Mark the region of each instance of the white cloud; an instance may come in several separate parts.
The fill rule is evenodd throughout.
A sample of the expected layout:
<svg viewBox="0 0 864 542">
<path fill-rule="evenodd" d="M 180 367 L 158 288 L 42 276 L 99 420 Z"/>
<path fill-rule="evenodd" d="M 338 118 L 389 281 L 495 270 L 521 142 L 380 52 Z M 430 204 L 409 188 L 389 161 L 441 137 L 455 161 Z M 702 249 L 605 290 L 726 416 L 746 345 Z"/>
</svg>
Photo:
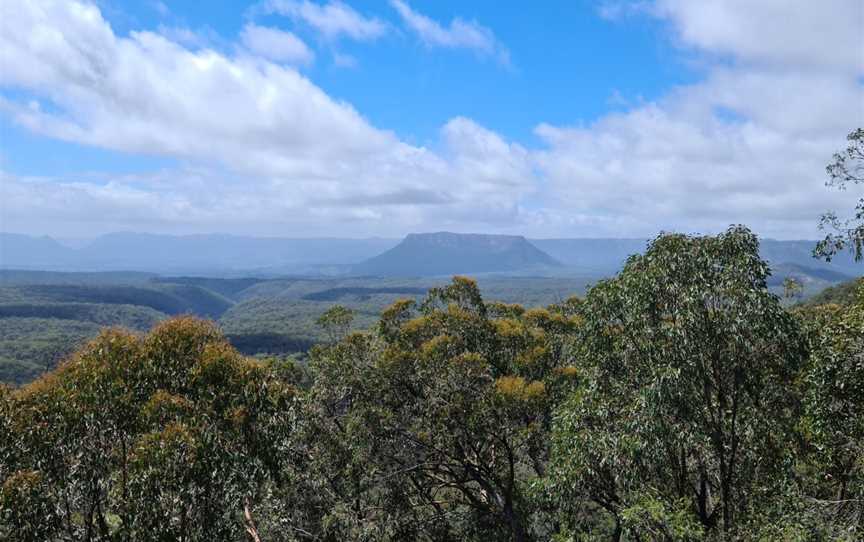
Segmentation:
<svg viewBox="0 0 864 542">
<path fill-rule="evenodd" d="M 307 0 L 266 0 L 252 9 L 253 13 L 273 13 L 289 17 L 297 21 L 301 21 L 315 29 L 330 40 L 344 36 L 357 40 L 366 41 L 377 39 L 387 32 L 387 25 L 379 19 L 374 17 L 365 17 L 346 4 L 337 0 L 331 1 L 325 4 L 320 4 Z"/>
<path fill-rule="evenodd" d="M 431 47 L 439 47 L 455 49 L 460 48 L 472 50 L 481 55 L 493 56 L 505 64 L 509 64 L 509 53 L 505 47 L 498 42 L 491 30 L 473 21 L 466 21 L 460 18 L 454 18 L 446 28 L 429 17 L 414 10 L 405 2 L 401 0 L 390 0 L 390 3 L 400 16 L 407 27 L 417 34 L 422 42 Z"/>
<path fill-rule="evenodd" d="M 161 24 L 156 28 L 156 33 L 175 43 L 191 49 L 199 49 L 208 48 L 215 49 L 226 48 L 228 43 L 222 38 L 211 28 L 207 27 L 196 30 L 182 26 L 172 26 Z"/>
<path fill-rule="evenodd" d="M 0 109 L 22 126 L 50 137 L 123 152 L 172 157 L 208 172 L 192 183 L 187 169 L 134 180 L 116 179 L 103 184 L 80 179 L 22 179 L 9 175 L 4 183 L 8 201 L 15 201 L 16 216 L 79 216 L 85 222 L 115 204 L 122 214 L 127 205 L 142 205 L 130 218 L 147 214 L 153 223 L 284 223 L 286 216 L 297 215 L 289 221 L 340 222 L 388 216 L 388 223 L 370 227 L 392 228 L 394 224 L 425 224 L 435 216 L 476 216 L 479 223 L 510 215 L 518 200 L 533 189 L 528 167 L 518 164 L 528 160 L 526 151 L 494 170 L 477 158 L 483 152 L 503 154 L 513 149 L 497 136 L 466 119 L 457 119 L 443 128 L 441 153 L 404 143 L 396 135 L 373 126 L 348 104 L 334 100 L 294 69 L 244 54 L 232 57 L 207 49 L 193 51 L 152 32 L 131 32 L 128 38 L 115 35 L 94 5 L 73 2 L 16 3 L 5 12 L 16 24 L 1 36 L 0 46 L 9 59 L 2 73 L 2 85 L 25 90 L 51 107 L 33 109 L 13 98 L 0 100 Z M 65 203 L 65 213 L 55 215 L 55 199 L 45 196 L 46 186 L 52 186 Z"/>
<path fill-rule="evenodd" d="M 588 126 L 564 127 L 541 125 L 535 130 L 548 147 L 536 153 L 538 166 L 557 202 L 549 202 L 548 215 L 560 217 L 570 211 L 594 229 L 616 234 L 636 234 L 664 229 L 716 231 L 733 222 L 745 222 L 764 234 L 782 237 L 813 237 L 819 213 L 828 208 L 849 208 L 850 194 L 832 192 L 824 187 L 824 166 L 852 128 L 864 125 L 864 88 L 861 83 L 864 37 L 862 5 L 854 0 L 825 3 L 719 1 L 710 3 L 669 0 L 606 5 L 602 15 L 609 17 L 650 15 L 669 22 L 680 45 L 699 54 L 708 71 L 704 81 L 676 89 L 658 101 L 604 116 Z"/>
<path fill-rule="evenodd" d="M 252 52 L 272 61 L 307 65 L 312 63 L 314 59 L 314 54 L 306 44 L 293 33 L 274 28 L 260 26 L 250 23 L 245 26 L 240 35 L 242 43 Z"/>
<path fill-rule="evenodd" d="M 664 20 L 682 48 L 702 62 L 705 78 L 649 103 L 622 98 L 623 110 L 577 126 L 538 125 L 539 147 L 524 148 L 462 116 L 445 123 L 438 139 L 427 146 L 410 145 L 391 132 L 375 127 L 348 103 L 335 100 L 295 69 L 249 54 L 232 55 L 189 45 L 150 31 L 117 36 L 94 5 L 77 2 L 13 2 L 3 9 L 6 19 L 0 42 L 3 58 L 0 86 L 20 89 L 0 101 L 0 113 L 37 133 L 90 146 L 132 153 L 172 157 L 180 163 L 175 169 L 125 177 L 0 178 L 0 207 L 5 227 L 21 230 L 52 227 L 71 236 L 128 228 L 168 231 L 232 231 L 262 234 L 327 235 L 398 235 L 413 230 L 442 229 L 515 232 L 538 236 L 651 235 L 660 230 L 715 231 L 740 221 L 762 233 L 779 237 L 814 237 L 817 214 L 828 208 L 846 209 L 857 194 L 833 192 L 824 187 L 824 165 L 852 128 L 864 125 L 864 67 L 854 53 L 864 32 L 860 4 L 854 1 L 832 3 L 835 18 L 824 18 L 822 3 L 793 2 L 786 17 L 770 2 L 753 3 L 745 9 L 730 1 L 712 3 L 712 17 L 704 17 L 688 3 L 660 0 L 641 4 L 635 12 Z M 316 27 L 327 36 L 350 35 L 347 22 Z M 816 32 L 801 23 L 814 20 Z"/>
<path fill-rule="evenodd" d="M 670 20 L 683 43 L 711 53 L 732 55 L 738 61 L 753 62 L 815 70 L 831 69 L 864 71 L 864 3 L 859 0 L 821 0 L 817 2 L 780 0 L 727 0 L 712 2 L 694 2 L 687 0 L 658 0 L 650 10 L 655 16 Z"/>
</svg>

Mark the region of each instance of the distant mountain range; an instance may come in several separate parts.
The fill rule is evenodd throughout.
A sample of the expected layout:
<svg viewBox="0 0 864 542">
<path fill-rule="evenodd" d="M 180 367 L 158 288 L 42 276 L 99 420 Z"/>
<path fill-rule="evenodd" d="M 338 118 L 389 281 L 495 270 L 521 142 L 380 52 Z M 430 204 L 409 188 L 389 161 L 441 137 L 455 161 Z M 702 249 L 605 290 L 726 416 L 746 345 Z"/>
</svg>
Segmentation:
<svg viewBox="0 0 864 542">
<path fill-rule="evenodd" d="M 351 274 L 378 276 L 398 276 L 402 277 L 450 275 L 462 273 L 478 273 L 520 271 L 553 267 L 562 267 L 561 263 L 520 236 L 472 234 L 458 234 L 446 232 L 410 234 L 396 246 L 351 268 Z"/>
<path fill-rule="evenodd" d="M 246 237 L 219 234 L 179 236 L 132 233 L 111 233 L 74 248 L 47 237 L 0 233 L 0 268 L 60 271 L 139 271 L 166 274 L 190 273 L 214 276 L 336 275 L 415 276 L 484 273 L 605 276 L 617 272 L 628 256 L 643 251 L 648 239 L 528 239 L 518 236 L 446 233 L 410 234 L 404 240 L 380 238 L 358 239 L 330 238 L 308 239 Z M 849 254 L 842 254 L 829 264 L 811 258 L 815 241 L 783 241 L 764 239 L 761 243 L 761 254 L 772 263 L 778 277 L 786 274 L 833 282 L 861 275 L 864 265 L 854 262 Z"/>
<path fill-rule="evenodd" d="M 309 265 L 322 266 L 357 263 L 381 253 L 397 244 L 398 239 L 343 239 L 337 238 L 307 239 L 246 237 L 219 234 L 179 236 L 132 233 L 113 233 L 101 236 L 78 248 L 71 248 L 49 237 L 32 237 L 18 234 L 0 233 L 0 267 L 11 268 L 74 271 L 131 270 L 164 273 L 200 273 L 220 275 L 236 272 L 260 271 L 266 274 L 280 274 L 304 271 Z"/>
</svg>

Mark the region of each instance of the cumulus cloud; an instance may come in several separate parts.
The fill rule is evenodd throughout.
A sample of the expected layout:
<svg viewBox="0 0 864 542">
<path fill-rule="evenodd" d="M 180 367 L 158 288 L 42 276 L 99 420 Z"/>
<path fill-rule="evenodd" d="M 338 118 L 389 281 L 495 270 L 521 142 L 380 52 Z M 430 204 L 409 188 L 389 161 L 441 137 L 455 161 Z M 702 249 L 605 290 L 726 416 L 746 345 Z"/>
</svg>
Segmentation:
<svg viewBox="0 0 864 542">
<path fill-rule="evenodd" d="M 333 39 L 345 36 L 354 40 L 367 41 L 377 39 L 387 32 L 387 25 L 381 20 L 375 17 L 365 17 L 348 5 L 337 0 L 322 4 L 306 0 L 266 0 L 252 9 L 253 13 L 265 13 L 282 15 L 307 24 L 329 39 Z"/>
<path fill-rule="evenodd" d="M 373 125 L 349 104 L 332 98 L 283 59 L 273 63 L 275 46 L 257 47 L 245 38 L 246 51 L 233 55 L 183 43 L 159 33 L 140 31 L 119 37 L 90 2 L 46 1 L 9 3 L 0 43 L 3 56 L 0 86 L 18 90 L 0 97 L 0 112 L 33 132 L 80 144 L 130 153 L 172 157 L 180 164 L 174 169 L 132 176 L 37 178 L 6 174 L 0 178 L 0 211 L 6 228 L 48 227 L 75 235 L 127 228 L 182 231 L 232 230 L 245 233 L 395 235 L 414 230 L 442 229 L 517 232 L 537 236 L 647 236 L 660 230 L 717 231 L 734 222 L 744 222 L 763 234 L 779 237 L 813 237 L 820 211 L 846 207 L 858 194 L 833 192 L 824 187 L 824 165 L 852 128 L 864 125 L 861 4 L 855 0 L 815 2 L 713 2 L 707 16 L 690 2 L 667 0 L 622 5 L 616 16 L 654 17 L 662 21 L 682 51 L 703 66 L 702 80 L 674 89 L 656 101 L 632 105 L 588 123 L 571 126 L 540 123 L 535 131 L 540 143 L 530 149 L 517 144 L 463 116 L 445 122 L 437 139 L 424 146 L 408 143 L 395 134 Z M 359 30 L 350 8 L 340 3 L 283 2 L 284 13 L 317 28 L 324 36 L 370 39 L 385 30 Z M 431 21 L 430 34 L 443 45 L 452 29 Z M 325 24 L 318 14 L 341 14 Z"/>
<path fill-rule="evenodd" d="M 252 52 L 273 61 L 308 65 L 314 61 L 314 54 L 306 44 L 294 34 L 283 30 L 255 25 L 250 23 L 245 26 L 240 35 L 242 43 Z"/>
<path fill-rule="evenodd" d="M 473 21 L 466 21 L 458 17 L 453 19 L 447 27 L 413 9 L 403 0 L 391 0 L 390 3 L 400 16 L 407 27 L 411 30 L 428 46 L 456 49 L 461 48 L 471 50 L 482 55 L 493 56 L 503 63 L 509 63 L 509 52 L 503 45 L 498 42 L 491 30 Z"/>
<path fill-rule="evenodd" d="M 834 0 L 824 3 L 776 1 L 754 2 L 727 0 L 708 4 L 673 0 L 606 4 L 601 11 L 605 17 L 650 16 L 667 23 L 675 41 L 706 68 L 703 81 L 676 89 L 659 100 L 605 116 L 589 125 L 571 127 L 540 124 L 535 132 L 547 145 L 534 154 L 548 188 L 558 199 L 549 202 L 543 216 L 566 223 L 568 212 L 593 230 L 615 234 L 636 234 L 664 229 L 715 231 L 732 222 L 745 222 L 764 234 L 782 237 L 814 237 L 817 217 L 823 209 L 847 207 L 850 194 L 832 193 L 824 187 L 824 165 L 834 151 L 843 145 L 845 134 L 864 123 L 864 89 L 861 84 L 864 56 L 864 5 L 854 0 Z"/>
<path fill-rule="evenodd" d="M 26 101 L 4 98 L 0 108 L 18 124 L 40 134 L 72 142 L 130 153 L 168 156 L 209 170 L 204 182 L 190 183 L 187 170 L 174 171 L 174 184 L 152 178 L 98 184 L 77 179 L 27 180 L 7 175 L 4 185 L 19 214 L 32 216 L 53 214 L 52 199 L 44 197 L 44 187 L 53 185 L 65 201 L 67 211 L 91 218 L 121 200 L 148 210 L 153 221 L 281 221 L 280 216 L 295 214 L 326 220 L 378 219 L 385 215 L 411 224 L 427 221 L 436 213 L 444 217 L 450 213 L 496 218 L 511 212 L 518 200 L 533 189 L 527 167 L 517 162 L 529 160 L 526 153 L 493 171 L 475 157 L 484 152 L 506 152 L 514 147 L 465 118 L 444 126 L 439 151 L 404 143 L 393 133 L 373 127 L 350 104 L 334 100 L 294 69 L 248 53 L 232 57 L 209 49 L 191 50 L 154 32 L 133 32 L 127 37 L 117 36 L 94 5 L 76 2 L 16 3 L 5 11 L 16 23 L 3 33 L 0 45 L 7 55 L 1 83 L 30 93 Z M 34 198 L 21 196 L 30 190 Z"/>
<path fill-rule="evenodd" d="M 829 69 L 864 71 L 864 3 L 857 0 L 823 0 L 816 2 L 777 0 L 761 0 L 757 2 L 746 0 L 726 0 L 715 2 L 694 2 L 686 0 L 659 0 L 650 8 L 650 13 L 671 22 L 683 43 L 712 53 L 730 55 L 738 61 L 804 68 L 818 71 Z"/>
</svg>

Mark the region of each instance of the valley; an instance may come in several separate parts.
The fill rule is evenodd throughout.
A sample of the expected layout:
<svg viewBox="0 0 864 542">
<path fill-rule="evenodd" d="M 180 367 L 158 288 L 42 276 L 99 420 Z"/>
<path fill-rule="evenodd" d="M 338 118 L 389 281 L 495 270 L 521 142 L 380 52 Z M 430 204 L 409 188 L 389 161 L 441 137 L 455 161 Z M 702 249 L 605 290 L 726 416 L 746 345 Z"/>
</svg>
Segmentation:
<svg viewBox="0 0 864 542">
<path fill-rule="evenodd" d="M 518 304 L 528 307 L 545 307 L 585 293 L 590 286 L 617 273 L 629 255 L 640 252 L 646 241 L 633 239 L 572 239 L 528 240 L 521 236 L 471 235 L 441 232 L 410 235 L 400 242 L 380 240 L 270 240 L 207 236 L 189 237 L 113 235 L 94 241 L 89 247 L 116 246 L 119 237 L 127 243 L 111 253 L 120 269 L 127 265 L 142 265 L 143 270 L 106 270 L 107 260 L 92 255 L 94 248 L 69 249 L 50 239 L 0 235 L 0 381 L 20 385 L 35 379 L 105 327 L 116 326 L 143 333 L 162 320 L 182 314 L 215 320 L 235 348 L 247 355 L 303 358 L 308 349 L 326 339 L 316 320 L 331 307 L 341 305 L 353 311 L 352 330 L 367 330 L 376 324 L 383 310 L 399 299 L 421 300 L 430 288 L 447 284 L 453 275 L 464 274 L 476 278 L 484 300 Z M 761 253 L 772 263 L 773 273 L 768 282 L 769 290 L 782 297 L 786 278 L 793 278 L 802 289 L 783 303 L 791 305 L 856 277 L 854 263 L 841 258 L 830 264 L 810 258 L 806 242 L 764 240 Z M 223 262 L 245 262 L 246 267 L 226 269 Z M 199 274 L 171 274 L 177 265 Z M 48 270 L 13 269 L 14 265 L 35 267 L 41 264 Z M 156 240 L 164 241 L 166 250 L 159 250 Z M 293 269 L 295 273 L 278 273 L 277 269 Z"/>
</svg>

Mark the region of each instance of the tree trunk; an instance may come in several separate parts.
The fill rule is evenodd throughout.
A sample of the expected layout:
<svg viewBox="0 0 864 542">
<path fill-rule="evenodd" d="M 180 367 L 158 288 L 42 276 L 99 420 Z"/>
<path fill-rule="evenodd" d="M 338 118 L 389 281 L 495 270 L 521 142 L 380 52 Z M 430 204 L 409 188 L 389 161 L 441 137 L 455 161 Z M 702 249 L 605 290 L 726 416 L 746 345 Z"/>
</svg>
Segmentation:
<svg viewBox="0 0 864 542">
<path fill-rule="evenodd" d="M 251 514 L 249 497 L 244 498 L 244 519 L 246 531 L 250 538 L 251 542 L 262 542 Z"/>
</svg>

